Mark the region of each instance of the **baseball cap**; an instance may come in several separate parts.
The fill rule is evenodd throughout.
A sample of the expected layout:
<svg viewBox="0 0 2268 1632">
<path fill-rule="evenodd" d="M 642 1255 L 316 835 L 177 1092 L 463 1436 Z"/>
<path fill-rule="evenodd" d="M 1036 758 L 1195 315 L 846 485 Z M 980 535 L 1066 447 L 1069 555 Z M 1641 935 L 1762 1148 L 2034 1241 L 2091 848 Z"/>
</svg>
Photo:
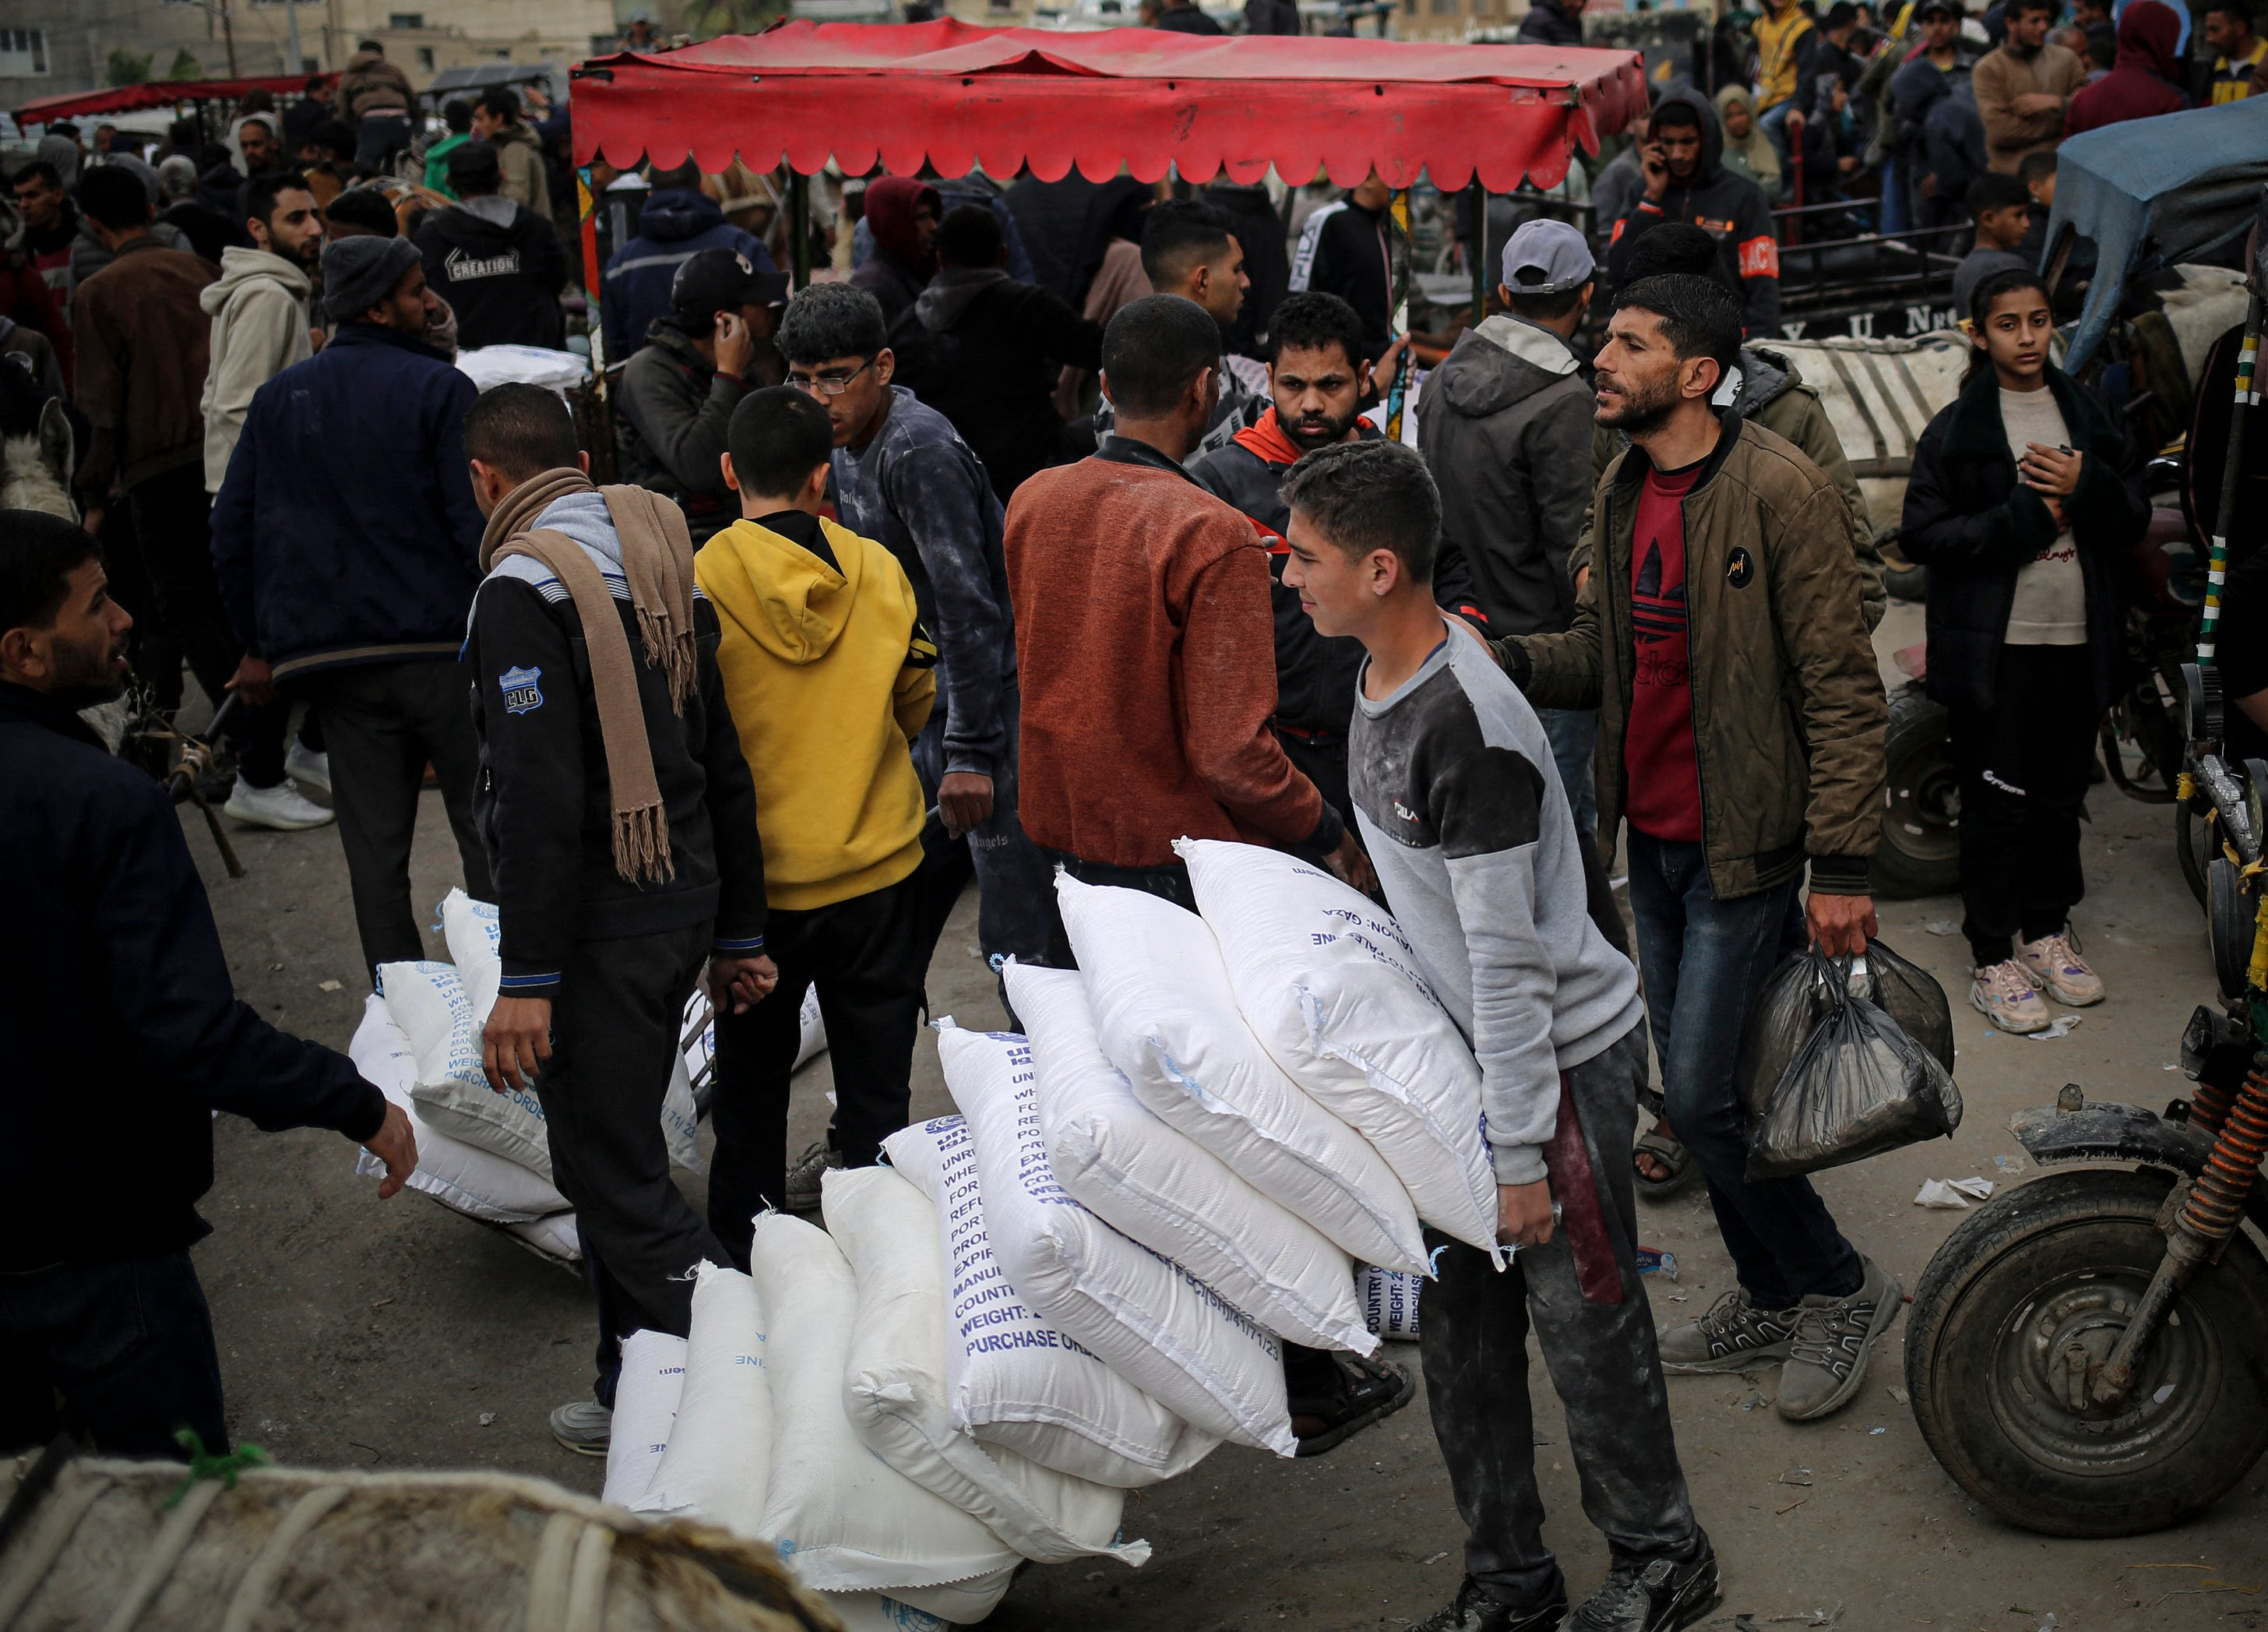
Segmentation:
<svg viewBox="0 0 2268 1632">
<path fill-rule="evenodd" d="M 735 249 L 718 247 L 699 251 L 686 260 L 674 277 L 670 295 L 672 307 L 681 316 L 697 321 L 709 319 L 718 313 L 749 305 L 773 306 L 783 305 L 788 298 L 789 279 L 784 273 L 757 270 L 747 256 Z"/>
<path fill-rule="evenodd" d="M 1506 245 L 1502 256 L 1502 282 L 1516 294 L 1553 294 L 1576 290 L 1593 278 L 1596 267 L 1590 247 L 1581 233 L 1569 223 L 1551 218 L 1536 218 L 1520 226 Z"/>
</svg>

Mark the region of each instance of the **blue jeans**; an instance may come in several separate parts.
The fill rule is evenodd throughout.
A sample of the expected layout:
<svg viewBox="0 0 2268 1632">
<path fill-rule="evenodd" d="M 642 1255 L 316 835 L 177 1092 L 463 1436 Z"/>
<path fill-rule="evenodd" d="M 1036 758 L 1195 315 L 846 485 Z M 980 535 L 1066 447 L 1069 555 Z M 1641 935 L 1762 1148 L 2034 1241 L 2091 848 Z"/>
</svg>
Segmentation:
<svg viewBox="0 0 2268 1632">
<path fill-rule="evenodd" d="M 183 1427 L 195 1430 L 209 1452 L 228 1450 L 220 1375 L 209 1309 L 186 1249 L 152 1258 L 61 1267 L 25 1276 L 0 1276 L 0 1453 L 37 1447 L 66 1428 L 85 1436 L 100 1454 L 141 1459 L 186 1459 L 173 1435 Z"/>
<path fill-rule="evenodd" d="M 1802 1178 L 1751 1182 L 1744 1178 L 1747 1127 L 1735 1082 L 1737 1059 L 1750 1007 L 1774 966 L 1805 943 L 1795 879 L 1751 895 L 1723 901 L 1713 893 L 1700 844 L 1653 838 L 1632 829 L 1629 836 L 1631 900 L 1651 1030 L 1661 1074 L 1668 1123 L 1701 1166 L 1723 1240 L 1734 1262 L 1739 1281 L 1760 1309 L 1785 1310 L 1807 1295 L 1845 1296 L 1859 1289 L 1864 1277 L 1860 1260 L 1808 1182 Z"/>
<path fill-rule="evenodd" d="M 395 157 L 409 147 L 412 130 L 408 114 L 401 112 L 378 112 L 364 116 L 359 123 L 355 163 L 381 171 L 389 167 Z"/>
<path fill-rule="evenodd" d="M 980 828 L 958 838 L 948 838 L 940 818 L 931 817 L 924 826 L 920 934 L 924 939 L 924 967 L 972 873 L 979 888 L 978 938 L 981 953 L 996 973 L 1009 956 L 1025 962 L 1047 963 L 1050 927 L 1056 920 L 1052 868 L 1023 831 L 1018 812 L 1020 695 L 1012 682 L 1001 691 L 1006 750 L 994 768 L 994 813 Z M 946 767 L 945 717 L 936 713 L 912 745 L 913 759 L 927 803 L 934 809 Z"/>
<path fill-rule="evenodd" d="M 1535 712 L 1548 740 L 1573 814 L 1578 832 L 1587 838 L 1593 838 L 1597 823 L 1594 758 L 1598 729 L 1598 711 L 1541 708 Z"/>
</svg>

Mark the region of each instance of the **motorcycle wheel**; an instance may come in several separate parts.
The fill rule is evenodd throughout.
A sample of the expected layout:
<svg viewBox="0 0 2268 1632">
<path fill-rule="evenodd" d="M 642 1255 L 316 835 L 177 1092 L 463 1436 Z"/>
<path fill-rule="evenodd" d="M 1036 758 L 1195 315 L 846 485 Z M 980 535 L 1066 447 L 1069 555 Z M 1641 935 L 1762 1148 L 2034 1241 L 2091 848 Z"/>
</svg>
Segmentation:
<svg viewBox="0 0 2268 1632">
<path fill-rule="evenodd" d="M 2102 1538 L 2153 1532 L 2203 1510 L 2241 1481 L 2268 1445 L 2268 1262 L 2242 1232 L 2178 1296 L 2124 1410 L 2110 1413 L 2085 1400 L 2087 1377 L 2108 1360 L 2165 1250 L 2155 1222 L 2171 1180 L 2164 1173 L 2090 1168 L 2046 1176 L 1997 1197 L 1960 1224 L 1934 1256 L 1917 1288 L 1909 1319 L 1905 1375 L 1915 1417 L 1933 1454 L 1966 1492 L 2013 1525 L 2046 1535 Z"/>
<path fill-rule="evenodd" d="M 1959 889 L 1959 779 L 1950 757 L 1946 711 L 1914 684 L 1892 695 L 1885 750 L 1885 808 L 1880 841 L 1870 869 L 1873 891 L 1884 898 L 1903 899 L 1950 893 Z"/>
</svg>

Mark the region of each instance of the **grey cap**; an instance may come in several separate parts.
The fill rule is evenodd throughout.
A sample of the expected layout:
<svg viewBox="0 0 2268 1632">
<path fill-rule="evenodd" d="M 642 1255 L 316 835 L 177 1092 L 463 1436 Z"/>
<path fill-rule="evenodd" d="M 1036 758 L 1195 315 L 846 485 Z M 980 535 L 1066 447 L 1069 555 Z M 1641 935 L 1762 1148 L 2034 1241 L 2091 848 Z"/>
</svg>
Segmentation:
<svg viewBox="0 0 2268 1632">
<path fill-rule="evenodd" d="M 1516 294 L 1554 294 L 1578 289 L 1594 277 L 1595 262 L 1588 243 L 1579 230 L 1568 223 L 1549 218 L 1532 220 L 1519 227 L 1505 247 L 1502 259 L 1502 282 Z"/>
<path fill-rule="evenodd" d="M 330 240 L 323 248 L 320 263 L 327 310 L 334 324 L 351 321 L 390 295 L 421 257 L 417 249 L 406 239 L 364 234 Z"/>
</svg>

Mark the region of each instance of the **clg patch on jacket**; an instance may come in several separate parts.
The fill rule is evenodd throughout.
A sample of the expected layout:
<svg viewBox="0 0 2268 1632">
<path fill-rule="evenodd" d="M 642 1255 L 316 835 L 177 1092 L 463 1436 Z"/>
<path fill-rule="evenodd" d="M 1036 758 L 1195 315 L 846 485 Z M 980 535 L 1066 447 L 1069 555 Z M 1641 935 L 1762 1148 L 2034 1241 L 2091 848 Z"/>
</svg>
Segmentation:
<svg viewBox="0 0 2268 1632">
<path fill-rule="evenodd" d="M 497 277 L 519 277 L 522 270 L 522 257 L 516 249 L 489 256 L 471 255 L 461 248 L 453 248 L 444 259 L 444 265 L 452 284 Z"/>
<path fill-rule="evenodd" d="M 1744 546 L 1736 546 L 1729 554 L 1727 578 L 1732 587 L 1743 588 L 1752 580 L 1754 574 L 1754 561 L 1750 551 Z"/>
<path fill-rule="evenodd" d="M 541 671 L 539 668 L 513 668 L 506 670 L 497 677 L 504 707 L 507 713 L 519 714 L 532 712 L 543 705 L 544 698 L 538 684 Z"/>
</svg>

